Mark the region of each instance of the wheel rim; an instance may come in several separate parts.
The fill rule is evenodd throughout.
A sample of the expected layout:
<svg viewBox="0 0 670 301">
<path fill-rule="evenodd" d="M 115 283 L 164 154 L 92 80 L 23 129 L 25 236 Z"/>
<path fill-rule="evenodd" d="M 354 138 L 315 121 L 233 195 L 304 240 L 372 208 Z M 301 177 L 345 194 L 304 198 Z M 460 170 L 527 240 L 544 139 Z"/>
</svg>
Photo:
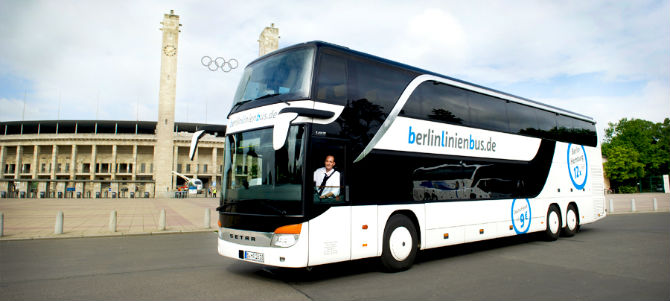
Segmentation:
<svg viewBox="0 0 670 301">
<path fill-rule="evenodd" d="M 404 227 L 397 227 L 392 233 L 389 240 L 389 244 L 391 253 L 395 260 L 400 261 L 404 261 L 408 257 L 411 252 L 412 248 L 412 237 L 408 229 Z"/>
<path fill-rule="evenodd" d="M 575 211 L 571 209 L 569 209 L 566 216 L 567 220 L 567 225 L 568 229 L 572 231 L 576 229 L 577 221 L 577 219 Z"/>
<path fill-rule="evenodd" d="M 558 215 L 556 211 L 551 211 L 550 215 L 549 216 L 549 223 L 550 231 L 553 233 L 558 233 L 559 229 L 559 219 Z"/>
</svg>

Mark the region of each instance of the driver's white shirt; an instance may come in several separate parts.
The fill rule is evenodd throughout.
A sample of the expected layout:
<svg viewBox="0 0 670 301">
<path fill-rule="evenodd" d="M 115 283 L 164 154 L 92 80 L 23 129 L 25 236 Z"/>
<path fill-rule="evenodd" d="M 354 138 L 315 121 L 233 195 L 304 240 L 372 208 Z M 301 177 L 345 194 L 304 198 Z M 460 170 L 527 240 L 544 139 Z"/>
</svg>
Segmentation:
<svg viewBox="0 0 670 301">
<path fill-rule="evenodd" d="M 326 174 L 331 175 L 326 182 L 326 186 L 320 196 L 325 195 L 332 191 L 333 196 L 339 196 L 340 190 L 340 173 L 334 169 L 331 169 L 330 173 L 326 173 L 326 167 L 321 167 L 315 171 L 313 176 L 316 190 L 318 191 L 318 189 Z"/>
</svg>

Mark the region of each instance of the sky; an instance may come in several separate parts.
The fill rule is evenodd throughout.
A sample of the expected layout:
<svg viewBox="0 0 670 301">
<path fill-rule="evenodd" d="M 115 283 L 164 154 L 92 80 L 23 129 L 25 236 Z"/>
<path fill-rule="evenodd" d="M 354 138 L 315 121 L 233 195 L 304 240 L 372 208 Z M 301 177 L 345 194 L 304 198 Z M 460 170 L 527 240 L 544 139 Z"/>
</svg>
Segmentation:
<svg viewBox="0 0 670 301">
<path fill-rule="evenodd" d="M 625 118 L 636 118 L 659 122 L 670 116 L 670 1 L 364 1 L 297 1 L 136 1 L 122 0 L 70 1 L 0 0 L 0 121 L 41 120 L 157 120 L 162 35 L 160 30 L 164 14 L 174 10 L 182 24 L 179 42 L 175 121 L 226 124 L 234 93 L 245 66 L 258 56 L 258 39 L 263 29 L 272 24 L 279 29 L 279 48 L 314 40 L 329 42 L 593 117 L 601 138 L 609 123 Z M 210 71 L 200 63 L 203 56 L 233 58 L 239 62 L 239 67 L 227 73 Z"/>
</svg>

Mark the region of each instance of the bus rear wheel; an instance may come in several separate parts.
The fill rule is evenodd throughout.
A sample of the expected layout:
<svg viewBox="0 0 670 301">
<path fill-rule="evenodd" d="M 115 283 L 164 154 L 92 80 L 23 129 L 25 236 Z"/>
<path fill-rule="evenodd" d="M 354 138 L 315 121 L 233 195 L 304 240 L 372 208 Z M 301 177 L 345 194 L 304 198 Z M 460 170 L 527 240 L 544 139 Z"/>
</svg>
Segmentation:
<svg viewBox="0 0 670 301">
<path fill-rule="evenodd" d="M 578 232 L 579 228 L 579 218 L 575 205 L 571 204 L 570 204 L 567 209 L 566 216 L 566 226 L 563 230 L 562 232 L 563 236 L 567 237 L 571 237 L 573 236 Z"/>
<path fill-rule="evenodd" d="M 546 241 L 554 241 L 558 239 L 561 231 L 562 225 L 559 208 L 555 205 L 551 205 L 548 210 L 546 219 L 547 227 L 544 234 Z"/>
<path fill-rule="evenodd" d="M 414 262 L 418 249 L 418 240 L 415 226 L 409 218 L 402 214 L 392 215 L 387 224 L 384 233 L 383 248 L 381 258 L 381 262 L 385 270 L 392 272 L 403 271 L 409 269 Z"/>
</svg>

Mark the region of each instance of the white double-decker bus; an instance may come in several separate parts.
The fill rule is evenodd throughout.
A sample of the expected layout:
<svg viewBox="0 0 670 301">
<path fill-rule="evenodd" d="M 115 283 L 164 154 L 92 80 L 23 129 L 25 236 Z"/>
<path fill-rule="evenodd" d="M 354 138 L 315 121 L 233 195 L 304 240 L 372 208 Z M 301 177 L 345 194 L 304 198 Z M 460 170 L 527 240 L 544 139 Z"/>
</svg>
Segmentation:
<svg viewBox="0 0 670 301">
<path fill-rule="evenodd" d="M 384 267 L 390 271 L 408 270 L 420 250 L 534 232 L 544 232 L 549 240 L 575 235 L 580 226 L 605 217 L 601 155 L 593 118 L 324 42 L 310 42 L 289 47 L 261 57 L 247 66 L 238 87 L 227 127 L 221 203 L 219 209 L 218 251 L 222 256 L 273 266 L 299 268 L 370 257 L 380 257 Z M 322 167 L 327 156 L 332 156 L 341 182 L 328 198 L 321 197 L 324 183 L 314 183 L 314 171 Z"/>
</svg>

